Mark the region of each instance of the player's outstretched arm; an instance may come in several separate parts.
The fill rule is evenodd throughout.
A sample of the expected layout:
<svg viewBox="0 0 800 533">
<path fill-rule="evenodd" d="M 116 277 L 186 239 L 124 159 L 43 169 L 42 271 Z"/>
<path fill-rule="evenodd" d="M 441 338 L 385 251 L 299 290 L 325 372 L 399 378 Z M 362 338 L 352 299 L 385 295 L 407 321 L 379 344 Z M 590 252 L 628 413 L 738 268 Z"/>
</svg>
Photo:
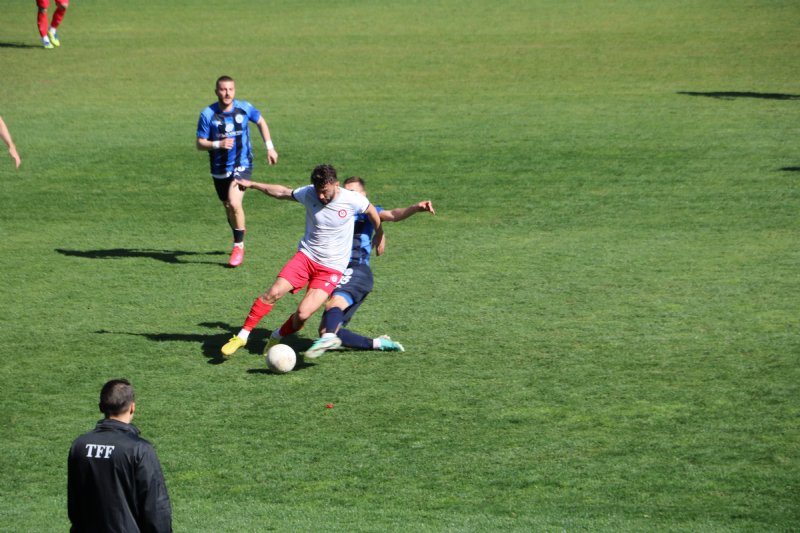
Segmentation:
<svg viewBox="0 0 800 533">
<path fill-rule="evenodd" d="M 417 213 L 425 211 L 429 212 L 433 215 L 435 215 L 435 211 L 430 200 L 425 200 L 404 208 L 397 208 L 389 210 L 384 210 L 380 212 L 380 217 L 382 221 L 391 222 L 401 221 Z"/>
<path fill-rule="evenodd" d="M 239 179 L 241 180 L 236 180 L 238 186 L 241 190 L 254 189 L 262 192 L 267 195 L 280 200 L 292 200 L 294 199 L 292 195 L 293 189 L 282 185 L 261 183 L 249 180 Z"/>
</svg>

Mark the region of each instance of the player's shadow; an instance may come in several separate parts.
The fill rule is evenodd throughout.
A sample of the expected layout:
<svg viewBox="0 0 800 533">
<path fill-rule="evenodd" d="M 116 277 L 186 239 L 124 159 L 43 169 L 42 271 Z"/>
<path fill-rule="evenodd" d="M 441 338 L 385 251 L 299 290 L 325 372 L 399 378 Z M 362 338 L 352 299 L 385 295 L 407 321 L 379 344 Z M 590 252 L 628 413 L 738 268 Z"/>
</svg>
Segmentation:
<svg viewBox="0 0 800 533">
<path fill-rule="evenodd" d="M 209 329 L 216 329 L 221 331 L 209 333 L 142 333 L 102 330 L 95 331 L 99 334 L 125 335 L 142 337 L 155 342 L 182 342 L 199 343 L 203 354 L 207 359 L 209 364 L 220 364 L 226 361 L 220 351 L 221 347 L 231 338 L 232 332 L 236 331 L 234 326 L 221 322 L 203 322 L 197 325 Z M 260 364 L 265 365 L 263 354 L 270 332 L 267 330 L 255 329 L 251 335 L 246 346 L 237 352 L 237 356 L 258 355 Z M 312 345 L 312 340 L 290 336 L 281 342 L 292 347 L 298 354 L 307 350 Z M 301 370 L 315 365 L 303 361 L 302 357 L 298 357 L 298 361 L 294 371 Z M 267 373 L 266 366 L 262 368 L 254 368 L 247 371 L 250 373 Z"/>
<path fill-rule="evenodd" d="M 692 96 L 699 96 L 727 100 L 741 98 L 749 98 L 775 100 L 800 100 L 800 95 L 781 93 L 744 92 L 736 91 L 713 91 L 707 92 L 685 91 L 678 91 L 677 94 Z"/>
<path fill-rule="evenodd" d="M 780 169 L 781 171 L 794 172 L 800 172 L 800 166 L 786 166 L 788 167 L 783 167 Z"/>
<path fill-rule="evenodd" d="M 8 48 L 27 49 L 42 48 L 42 44 L 29 44 L 17 42 L 0 42 L 0 48 Z"/>
<path fill-rule="evenodd" d="M 71 250 L 58 248 L 54 251 L 66 256 L 94 259 L 148 258 L 172 264 L 210 264 L 228 267 L 227 263 L 222 263 L 214 261 L 190 260 L 183 260 L 184 257 L 192 258 L 198 256 L 213 256 L 226 255 L 223 251 L 206 252 L 198 252 L 175 250 L 136 249 L 124 248 L 105 249 L 95 250 Z"/>
</svg>

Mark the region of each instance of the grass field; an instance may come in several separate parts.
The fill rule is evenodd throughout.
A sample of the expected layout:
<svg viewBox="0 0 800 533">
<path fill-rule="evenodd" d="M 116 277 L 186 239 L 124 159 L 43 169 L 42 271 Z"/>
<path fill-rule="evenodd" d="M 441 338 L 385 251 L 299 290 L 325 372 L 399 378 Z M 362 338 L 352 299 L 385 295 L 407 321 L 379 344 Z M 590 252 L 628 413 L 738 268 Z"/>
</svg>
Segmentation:
<svg viewBox="0 0 800 533">
<path fill-rule="evenodd" d="M 0 532 L 66 531 L 66 456 L 71 441 L 97 421 L 97 393 L 106 379 L 127 376 L 137 389 L 137 425 L 158 450 L 173 504 L 175 532 L 800 531 L 800 92 L 800 8 L 795 1 L 587 1 L 523 0 L 199 2 L 73 0 L 61 29 L 62 47 L 51 51 L 39 49 L 34 2 L 0 1 L 0 109 L 24 160 L 19 171 L 0 153 L 0 295 Z M 281 161 L 268 168 L 259 149 L 254 180 L 304 185 L 314 164 L 332 162 L 343 176 L 361 174 L 375 203 L 391 208 L 430 198 L 438 211 L 387 227 L 388 253 L 373 262 L 377 287 L 351 326 L 368 335 L 390 334 L 407 346 L 403 355 L 360 352 L 333 353 L 283 376 L 268 374 L 260 354 L 270 329 L 281 324 L 298 300 L 287 296 L 262 323 L 245 350 L 223 363 L 217 350 L 241 325 L 251 303 L 291 255 L 303 228 L 303 207 L 248 192 L 247 258 L 241 269 L 224 268 L 231 237 L 208 176 L 207 156 L 193 148 L 198 113 L 214 99 L 213 82 L 222 73 L 236 77 L 238 95 L 265 112 Z M 316 318 L 290 343 L 301 351 L 315 338 Z"/>
</svg>

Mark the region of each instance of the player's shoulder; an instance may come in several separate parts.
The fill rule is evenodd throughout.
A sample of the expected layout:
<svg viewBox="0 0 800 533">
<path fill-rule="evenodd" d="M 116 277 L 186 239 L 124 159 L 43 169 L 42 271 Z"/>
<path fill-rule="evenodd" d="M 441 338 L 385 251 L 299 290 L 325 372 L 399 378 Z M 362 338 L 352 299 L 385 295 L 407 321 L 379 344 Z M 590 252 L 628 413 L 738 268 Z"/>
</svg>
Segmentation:
<svg viewBox="0 0 800 533">
<path fill-rule="evenodd" d="M 296 200 L 302 202 L 305 198 L 309 196 L 310 192 L 308 191 L 314 192 L 314 186 L 309 184 L 310 185 L 304 185 L 297 187 L 292 190 L 292 197 Z"/>
<path fill-rule="evenodd" d="M 234 99 L 233 103 L 233 107 L 249 112 L 255 110 L 257 110 L 253 104 L 246 100 L 242 100 Z"/>
<path fill-rule="evenodd" d="M 368 202 L 368 200 L 365 196 L 360 193 L 347 189 L 343 187 L 340 187 L 339 190 L 341 194 L 341 197 L 346 199 L 350 201 L 355 200 L 363 200 Z"/>
<path fill-rule="evenodd" d="M 211 104 L 210 104 L 204 108 L 203 109 L 200 113 L 201 117 L 208 117 L 212 116 L 217 113 L 218 113 L 218 104 L 219 103 L 215 102 Z"/>
</svg>

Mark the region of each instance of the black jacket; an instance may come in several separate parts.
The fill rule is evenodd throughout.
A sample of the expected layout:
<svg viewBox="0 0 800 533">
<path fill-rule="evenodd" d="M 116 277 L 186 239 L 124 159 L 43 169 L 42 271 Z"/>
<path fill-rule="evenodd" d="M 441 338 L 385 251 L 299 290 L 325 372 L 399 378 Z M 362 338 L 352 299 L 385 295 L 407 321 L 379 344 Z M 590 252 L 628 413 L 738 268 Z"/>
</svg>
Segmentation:
<svg viewBox="0 0 800 533">
<path fill-rule="evenodd" d="M 124 533 L 168 533 L 172 531 L 171 520 L 171 507 L 160 463 L 151 444 L 139 436 L 139 430 L 133 425 L 110 419 L 105 419 L 98 422 L 95 429 L 77 438 L 70 449 L 68 461 L 68 511 L 73 533 L 93 532 Z"/>
</svg>

